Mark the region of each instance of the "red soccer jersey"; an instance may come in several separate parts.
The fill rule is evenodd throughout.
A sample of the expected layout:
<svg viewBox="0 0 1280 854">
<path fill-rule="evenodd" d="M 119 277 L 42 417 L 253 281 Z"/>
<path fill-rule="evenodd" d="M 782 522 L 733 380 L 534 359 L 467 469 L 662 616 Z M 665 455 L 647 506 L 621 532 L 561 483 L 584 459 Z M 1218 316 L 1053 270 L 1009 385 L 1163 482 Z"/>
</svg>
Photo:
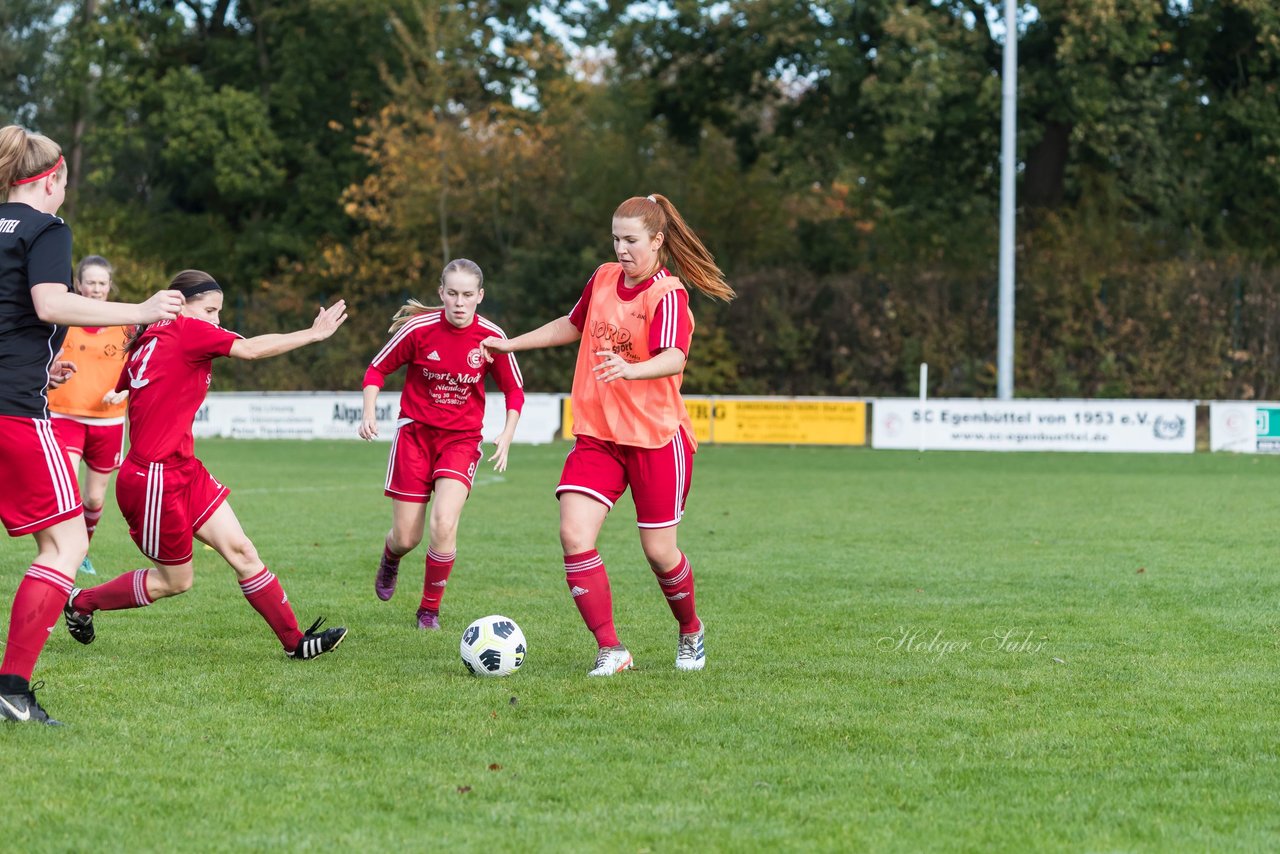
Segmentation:
<svg viewBox="0 0 1280 854">
<path fill-rule="evenodd" d="M 688 293 L 682 288 L 673 291 L 664 296 L 655 309 L 653 318 L 648 320 L 648 349 L 652 354 L 674 346 L 688 356 L 692 332 L 688 307 Z M 671 275 L 665 268 L 660 269 L 654 276 L 632 288 L 625 286 L 623 273 L 619 272 L 615 282 L 596 281 L 601 268 L 598 268 L 586 285 L 579 300 L 569 314 L 570 322 L 580 331 L 585 331 L 593 287 L 615 287 L 619 299 L 624 302 L 631 302 L 656 282 Z"/>
<path fill-rule="evenodd" d="M 479 434 L 482 428 L 485 408 L 484 376 L 489 372 L 504 395 L 507 410 L 521 411 L 524 401 L 523 380 L 514 354 L 497 354 L 492 363 L 485 362 L 478 344 L 489 336 L 507 337 L 501 328 L 477 314 L 469 326 L 459 329 L 444 319 L 442 311 L 434 310 L 416 316 L 398 330 L 373 360 L 364 377 L 363 386 L 384 387 L 386 377 L 403 365 L 409 365 L 399 416 L 441 429 Z"/>
<path fill-rule="evenodd" d="M 116 389 L 130 391 L 127 415 L 130 443 L 129 457 L 138 462 L 174 463 L 194 456 L 193 421 L 206 396 L 212 377 L 212 359 L 229 355 L 233 343 L 243 337 L 201 319 L 180 316 L 173 320 L 156 322 L 145 331 L 127 360 Z"/>
</svg>

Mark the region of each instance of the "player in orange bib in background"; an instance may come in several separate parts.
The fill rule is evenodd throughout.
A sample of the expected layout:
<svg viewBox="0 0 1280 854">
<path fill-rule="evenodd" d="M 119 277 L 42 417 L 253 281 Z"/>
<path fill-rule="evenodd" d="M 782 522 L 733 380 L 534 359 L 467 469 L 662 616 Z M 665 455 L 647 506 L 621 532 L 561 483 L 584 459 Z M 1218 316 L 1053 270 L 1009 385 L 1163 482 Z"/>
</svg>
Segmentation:
<svg viewBox="0 0 1280 854">
<path fill-rule="evenodd" d="M 88 467 L 82 494 L 86 531 L 90 542 L 103 512 L 107 487 L 112 473 L 120 467 L 123 442 L 127 391 L 115 392 L 114 387 L 124 361 L 127 332 L 125 326 L 105 327 L 69 327 L 63 346 L 63 357 L 76 365 L 76 371 L 66 383 L 48 393 L 49 407 L 55 435 L 59 444 L 68 454 L 73 470 L 78 471 L 82 458 Z M 112 279 L 113 267 L 104 257 L 91 255 L 82 259 L 77 269 L 76 282 L 80 295 L 104 302 L 118 291 Z M 87 554 L 79 569 L 90 574 L 96 573 Z"/>
<path fill-rule="evenodd" d="M 685 281 L 707 295 L 727 300 L 735 296 L 713 258 L 670 201 L 661 195 L 626 199 L 614 212 L 611 224 L 616 261 L 598 267 L 571 313 L 513 339 L 490 337 L 481 342 L 487 356 L 580 342 L 572 390 L 575 441 L 556 491 L 560 504 L 560 531 L 567 583 L 578 610 L 599 646 L 591 676 L 610 676 L 632 667 L 632 657 L 615 632 L 609 579 L 595 545 L 607 514 L 629 486 L 635 504 L 642 548 L 679 627 L 675 667 L 685 672 L 704 669 L 704 627 L 695 610 L 693 572 L 676 540 L 691 480 L 695 440 L 680 388 L 693 328 Z M 668 261 L 677 269 L 679 279 L 667 270 Z"/>
</svg>

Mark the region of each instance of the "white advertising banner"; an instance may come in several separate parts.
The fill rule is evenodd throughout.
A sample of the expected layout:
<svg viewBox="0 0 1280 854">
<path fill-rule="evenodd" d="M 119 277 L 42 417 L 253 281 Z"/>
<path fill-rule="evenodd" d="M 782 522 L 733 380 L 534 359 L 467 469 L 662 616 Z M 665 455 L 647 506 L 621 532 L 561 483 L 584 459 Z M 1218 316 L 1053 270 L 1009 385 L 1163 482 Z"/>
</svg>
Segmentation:
<svg viewBox="0 0 1280 854">
<path fill-rule="evenodd" d="M 872 447 L 880 449 L 1014 451 L 1194 453 L 1195 438 L 1195 401 L 1107 400 L 1018 400 L 1004 401 L 988 399 L 874 399 L 872 411 Z"/>
<path fill-rule="evenodd" d="M 210 393 L 195 418 L 194 433 L 196 438 L 207 437 L 305 439 L 358 439 L 357 431 L 362 413 L 362 394 L 355 392 L 216 392 Z M 514 442 L 538 444 L 554 441 L 560 426 L 560 394 L 529 394 L 526 398 Z M 379 395 L 377 407 L 380 441 L 390 441 L 394 432 L 400 397 L 399 392 L 384 392 Z M 484 440 L 490 441 L 500 432 L 505 422 L 504 398 L 500 392 L 487 394 L 483 431 Z"/>
<path fill-rule="evenodd" d="M 1224 401 L 1210 403 L 1210 450 L 1249 453 L 1280 453 L 1280 403 L 1261 401 Z"/>
</svg>

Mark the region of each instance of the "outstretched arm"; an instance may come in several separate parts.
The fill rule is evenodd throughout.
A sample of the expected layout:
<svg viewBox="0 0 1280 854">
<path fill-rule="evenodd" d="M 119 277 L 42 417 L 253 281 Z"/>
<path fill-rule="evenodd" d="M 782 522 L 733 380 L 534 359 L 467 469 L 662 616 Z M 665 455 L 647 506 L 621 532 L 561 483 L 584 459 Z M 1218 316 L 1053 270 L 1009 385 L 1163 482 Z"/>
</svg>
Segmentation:
<svg viewBox="0 0 1280 854">
<path fill-rule="evenodd" d="M 347 318 L 345 300 L 340 300 L 330 307 L 320 309 L 311 328 L 289 333 L 273 333 L 256 336 L 252 338 L 236 340 L 232 345 L 229 355 L 233 358 L 248 360 L 255 360 L 279 355 L 310 344 L 325 340 L 332 335 Z"/>
<path fill-rule="evenodd" d="M 536 329 L 510 339 L 493 336 L 480 341 L 480 346 L 487 360 L 492 362 L 494 353 L 508 353 L 563 345 L 579 340 L 582 334 L 567 316 L 562 316 Z"/>
<path fill-rule="evenodd" d="M 40 283 L 31 288 L 32 301 L 38 317 L 44 322 L 67 326 L 103 326 L 147 324 L 176 317 L 183 304 L 182 294 L 175 290 L 166 290 L 157 293 L 143 303 L 135 304 L 98 301 L 70 292 L 65 285 L 56 283 Z"/>
</svg>

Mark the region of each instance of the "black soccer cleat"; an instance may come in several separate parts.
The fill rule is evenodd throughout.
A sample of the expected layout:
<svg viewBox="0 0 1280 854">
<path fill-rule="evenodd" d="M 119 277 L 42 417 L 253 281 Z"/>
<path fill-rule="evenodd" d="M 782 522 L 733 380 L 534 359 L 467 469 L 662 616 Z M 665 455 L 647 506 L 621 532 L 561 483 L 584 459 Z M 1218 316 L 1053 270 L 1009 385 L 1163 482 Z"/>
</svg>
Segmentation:
<svg viewBox="0 0 1280 854">
<path fill-rule="evenodd" d="M 345 637 L 348 630 L 344 627 L 336 627 L 317 632 L 325 620 L 321 616 L 306 631 L 302 640 L 292 652 L 286 653 L 288 657 L 300 660 L 309 660 L 335 649 Z"/>
<path fill-rule="evenodd" d="M 43 688 L 44 682 L 38 682 L 25 690 L 0 692 L 0 719 L 18 723 L 40 723 L 53 726 L 62 726 L 61 722 L 51 718 L 35 699 L 34 691 Z"/>
<path fill-rule="evenodd" d="M 64 620 L 69 634 L 80 643 L 87 645 L 92 643 L 96 637 L 92 614 L 81 614 L 74 609 L 72 603 L 77 595 L 82 592 L 80 588 L 74 588 L 63 610 Z"/>
</svg>

